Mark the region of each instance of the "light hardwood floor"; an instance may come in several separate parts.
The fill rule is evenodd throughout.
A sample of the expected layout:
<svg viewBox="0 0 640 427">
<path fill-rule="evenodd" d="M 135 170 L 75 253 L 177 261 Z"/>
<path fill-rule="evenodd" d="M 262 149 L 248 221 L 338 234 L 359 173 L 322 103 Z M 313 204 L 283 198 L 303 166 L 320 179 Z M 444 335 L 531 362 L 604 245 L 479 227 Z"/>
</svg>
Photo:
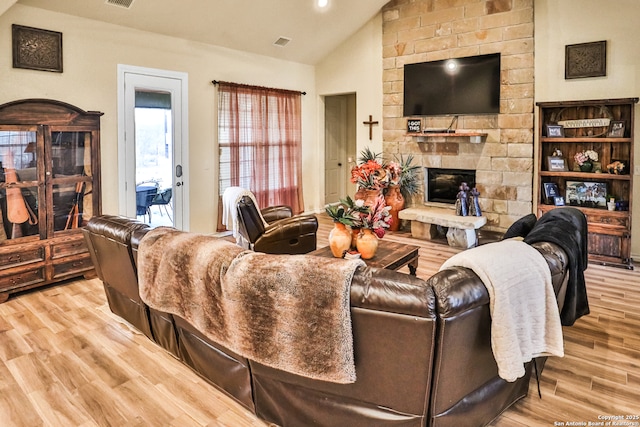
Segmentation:
<svg viewBox="0 0 640 427">
<path fill-rule="evenodd" d="M 0 307 L 0 426 L 267 426 L 257 418 L 109 312 L 101 283 L 96 279 L 76 281 L 12 297 Z M 640 415 L 640 272 L 590 264 L 586 275 L 591 314 L 564 328 L 565 358 L 550 358 L 541 377 L 542 400 L 538 397 L 535 381 L 531 382 L 529 395 L 514 405 L 493 422 L 491 426 L 553 426 L 561 423 L 596 422 L 603 416 L 618 415 L 627 416 Z M 408 232 L 389 233 L 385 238 L 420 246 L 419 277 L 427 278 L 437 271 L 442 262 L 458 251 L 445 245 L 414 240 Z M 325 246 L 331 223 L 326 216 L 320 215 L 319 246 Z"/>
</svg>

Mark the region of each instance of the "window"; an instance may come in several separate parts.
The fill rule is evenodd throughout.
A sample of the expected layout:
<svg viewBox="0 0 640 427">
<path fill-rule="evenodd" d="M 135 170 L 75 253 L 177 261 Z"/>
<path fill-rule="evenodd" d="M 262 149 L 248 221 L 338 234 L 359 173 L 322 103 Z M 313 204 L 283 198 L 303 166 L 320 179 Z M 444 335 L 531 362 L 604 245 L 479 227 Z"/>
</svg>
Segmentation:
<svg viewBox="0 0 640 427">
<path fill-rule="evenodd" d="M 294 213 L 301 213 L 304 207 L 301 184 L 301 92 L 250 86 L 219 82 L 218 120 L 218 134 L 220 157 L 219 196 L 223 194 L 225 189 L 231 186 L 243 187 L 253 192 L 260 208 L 277 205 L 290 205 Z"/>
</svg>

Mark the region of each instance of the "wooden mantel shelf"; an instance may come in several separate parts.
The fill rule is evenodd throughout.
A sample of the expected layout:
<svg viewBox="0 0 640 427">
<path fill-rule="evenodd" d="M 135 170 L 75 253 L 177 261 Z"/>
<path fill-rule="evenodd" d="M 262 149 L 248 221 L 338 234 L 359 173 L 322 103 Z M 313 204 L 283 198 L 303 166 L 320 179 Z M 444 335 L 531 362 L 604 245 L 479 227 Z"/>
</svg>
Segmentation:
<svg viewBox="0 0 640 427">
<path fill-rule="evenodd" d="M 480 132 L 457 131 L 453 132 L 433 133 L 430 132 L 422 133 L 407 133 L 407 135 L 412 137 L 416 137 L 418 142 L 425 142 L 427 138 L 432 138 L 436 137 L 443 138 L 458 138 L 460 137 L 469 138 L 469 142 L 474 143 L 478 143 L 483 142 L 486 138 L 488 134 Z"/>
</svg>

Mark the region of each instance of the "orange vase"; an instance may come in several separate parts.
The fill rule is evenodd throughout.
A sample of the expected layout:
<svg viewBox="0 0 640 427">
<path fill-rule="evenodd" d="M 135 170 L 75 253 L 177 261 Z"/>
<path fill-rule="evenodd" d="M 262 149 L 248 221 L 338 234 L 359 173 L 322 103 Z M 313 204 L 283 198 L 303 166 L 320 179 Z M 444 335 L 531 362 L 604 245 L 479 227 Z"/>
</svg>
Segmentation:
<svg viewBox="0 0 640 427">
<path fill-rule="evenodd" d="M 364 204 L 367 206 L 374 206 L 376 199 L 380 194 L 380 190 L 370 190 L 359 188 L 354 196 L 354 200 L 364 200 Z"/>
<path fill-rule="evenodd" d="M 351 250 L 357 250 L 357 245 L 356 247 L 357 242 L 357 238 L 360 233 L 361 229 L 356 227 L 352 227 L 352 235 Z"/>
<path fill-rule="evenodd" d="M 398 231 L 400 227 L 400 220 L 398 214 L 400 210 L 404 209 L 405 201 L 403 196 L 398 185 L 390 185 L 385 196 L 385 202 L 387 206 L 391 206 L 390 213 L 392 220 L 391 225 L 390 223 L 389 231 Z"/>
<path fill-rule="evenodd" d="M 361 233 L 358 236 L 356 244 L 357 249 L 360 254 L 362 259 L 370 259 L 374 257 L 378 247 L 378 238 L 376 234 L 370 229 L 363 229 Z"/>
<path fill-rule="evenodd" d="M 334 257 L 342 258 L 345 251 L 348 251 L 350 248 L 352 239 L 352 235 L 351 231 L 347 229 L 345 225 L 339 222 L 334 222 L 334 227 L 331 231 L 329 235 L 329 245 L 332 253 Z"/>
</svg>

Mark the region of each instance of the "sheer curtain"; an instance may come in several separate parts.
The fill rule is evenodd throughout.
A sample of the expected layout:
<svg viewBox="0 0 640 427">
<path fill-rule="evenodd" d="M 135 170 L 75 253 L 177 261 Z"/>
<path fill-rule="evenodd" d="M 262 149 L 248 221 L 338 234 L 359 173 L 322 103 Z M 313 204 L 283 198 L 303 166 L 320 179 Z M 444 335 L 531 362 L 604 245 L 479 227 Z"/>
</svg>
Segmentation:
<svg viewBox="0 0 640 427">
<path fill-rule="evenodd" d="M 253 192 L 260 208 L 276 205 L 289 205 L 296 214 L 302 212 L 304 207 L 302 191 L 301 166 L 302 161 L 301 148 L 301 92 L 252 86 L 218 81 L 218 131 L 220 151 L 220 197 L 228 186 L 237 186 L 246 188 Z"/>
</svg>

